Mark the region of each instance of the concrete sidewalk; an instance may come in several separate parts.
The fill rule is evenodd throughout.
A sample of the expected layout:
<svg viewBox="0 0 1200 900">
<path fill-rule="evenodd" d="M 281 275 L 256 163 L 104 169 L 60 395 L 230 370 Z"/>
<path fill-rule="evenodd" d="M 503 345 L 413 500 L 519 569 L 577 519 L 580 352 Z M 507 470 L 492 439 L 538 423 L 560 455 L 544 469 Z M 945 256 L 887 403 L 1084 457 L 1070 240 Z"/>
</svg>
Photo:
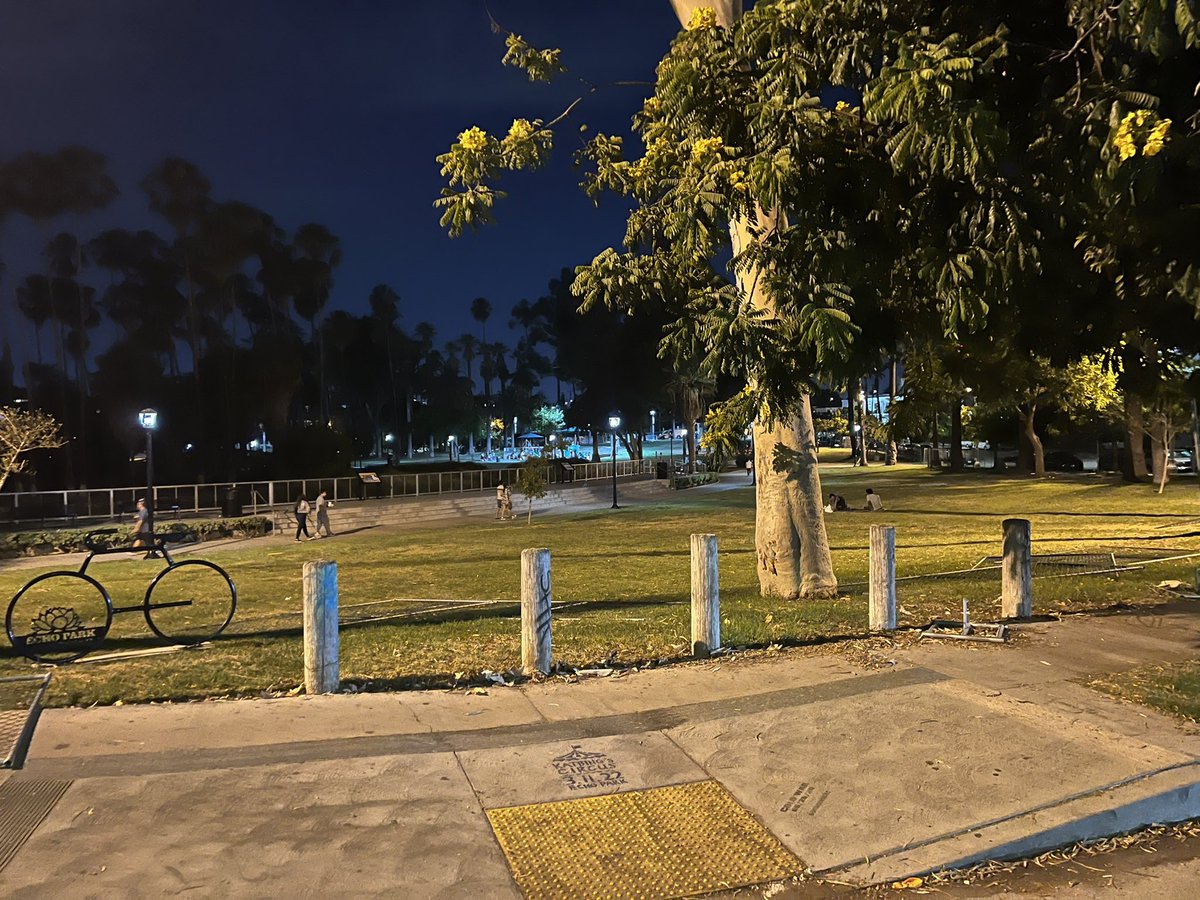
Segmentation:
<svg viewBox="0 0 1200 900">
<path fill-rule="evenodd" d="M 518 897 L 523 893 L 513 875 L 530 876 L 501 849 L 488 816 L 497 809 L 714 781 L 814 874 L 864 884 L 992 857 L 1025 855 L 1079 839 L 1200 815 L 1200 729 L 1104 696 L 1077 682 L 1088 675 L 1196 657 L 1200 651 L 1200 605 L 1177 605 L 1132 613 L 1027 625 L 1012 646 L 921 644 L 889 646 L 877 639 L 865 655 L 794 651 L 752 660 L 712 661 L 601 679 L 489 688 L 487 694 L 420 692 L 45 711 L 25 764 L 0 790 L 22 784 L 66 791 L 0 875 L 0 894 L 10 897 L 276 896 Z M 586 859 L 600 897 L 621 859 L 594 853 L 595 835 L 564 827 L 554 832 L 569 856 Z M 645 896 L 673 896 L 665 884 Z"/>
</svg>

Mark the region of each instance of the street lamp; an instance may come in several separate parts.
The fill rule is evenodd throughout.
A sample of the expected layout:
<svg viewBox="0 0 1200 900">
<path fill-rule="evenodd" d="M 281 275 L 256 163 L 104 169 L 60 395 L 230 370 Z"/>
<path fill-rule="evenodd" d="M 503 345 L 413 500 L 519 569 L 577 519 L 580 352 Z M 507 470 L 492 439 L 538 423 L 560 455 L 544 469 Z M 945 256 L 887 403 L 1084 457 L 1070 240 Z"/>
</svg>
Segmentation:
<svg viewBox="0 0 1200 900">
<path fill-rule="evenodd" d="M 158 419 L 158 413 L 155 409 L 146 408 L 139 412 L 137 418 L 138 424 L 144 429 L 146 438 L 146 470 L 147 488 L 146 497 L 147 527 L 152 541 L 154 528 L 154 511 L 155 505 L 154 496 L 153 455 L 153 432 L 157 429 Z"/>
<path fill-rule="evenodd" d="M 449 458 L 450 462 L 455 462 L 455 452 L 456 436 L 452 434 L 448 436 L 448 444 Z"/>
<path fill-rule="evenodd" d="M 651 439 L 657 439 L 656 420 L 656 409 L 650 409 L 651 425 Z"/>
<path fill-rule="evenodd" d="M 619 509 L 617 501 L 617 478 L 616 455 L 616 430 L 620 426 L 621 420 L 619 416 L 614 414 L 609 417 L 608 422 L 610 427 L 612 455 L 612 484 L 613 496 L 612 509 Z"/>
</svg>

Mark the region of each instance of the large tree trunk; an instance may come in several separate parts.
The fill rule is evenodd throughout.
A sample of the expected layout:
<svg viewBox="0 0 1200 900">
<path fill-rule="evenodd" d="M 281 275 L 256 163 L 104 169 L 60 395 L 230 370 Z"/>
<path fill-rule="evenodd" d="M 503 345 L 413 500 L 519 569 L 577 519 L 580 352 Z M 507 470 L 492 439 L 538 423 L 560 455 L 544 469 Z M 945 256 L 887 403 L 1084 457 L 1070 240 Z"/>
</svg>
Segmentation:
<svg viewBox="0 0 1200 900">
<path fill-rule="evenodd" d="M 893 424 L 893 413 L 896 397 L 897 362 L 894 356 L 891 361 L 891 366 L 889 384 L 889 406 L 887 416 L 887 448 L 886 465 L 893 466 L 898 463 L 898 451 Z"/>
<path fill-rule="evenodd" d="M 951 472 L 961 472 L 965 469 L 962 441 L 962 404 L 960 399 L 956 397 L 952 400 L 950 431 L 949 467 Z"/>
<path fill-rule="evenodd" d="M 809 400 L 805 398 L 796 413 L 766 428 L 756 422 L 754 428 L 757 485 L 756 542 L 760 588 L 763 595 L 792 599 L 835 595 L 837 585 L 823 519 L 823 499 L 818 470 L 816 444 Z M 719 26 L 729 28 L 742 12 L 742 0 L 670 0 L 682 26 L 686 26 L 694 10 L 703 7 L 714 9 Z M 756 240 L 755 233 L 784 223 L 782 210 L 759 211 L 756 224 L 739 217 L 729 223 L 733 250 L 735 257 Z M 772 318 L 775 312 L 774 299 L 766 292 L 756 267 L 741 270 L 737 276 L 738 286 L 756 307 Z M 774 460 L 776 447 L 794 450 L 794 463 L 777 471 Z"/>
<path fill-rule="evenodd" d="M 1143 409 L 1140 398 L 1126 393 L 1124 404 L 1126 443 L 1126 452 L 1123 462 L 1122 469 L 1127 481 L 1143 481 L 1149 478 L 1144 449 L 1145 427 Z"/>
<path fill-rule="evenodd" d="M 1034 420 L 1037 408 L 1036 404 L 1031 404 L 1028 408 L 1022 411 L 1022 433 L 1032 455 L 1032 466 L 1034 475 L 1042 478 L 1045 474 L 1044 450 L 1041 440 L 1034 427 Z"/>
<path fill-rule="evenodd" d="M 862 379 L 855 379 L 854 402 L 857 406 L 858 413 L 857 417 L 860 424 L 856 463 L 864 467 L 868 465 L 868 447 L 869 441 L 867 431 L 868 413 Z"/>
<path fill-rule="evenodd" d="M 1170 464 L 1170 448 L 1173 443 L 1175 431 L 1168 415 L 1156 410 L 1150 415 L 1149 433 L 1151 440 L 1152 463 L 1154 482 L 1158 488 L 1158 493 L 1162 493 L 1169 478 Z"/>
<path fill-rule="evenodd" d="M 756 421 L 753 426 L 756 484 L 756 549 L 759 584 L 763 595 L 791 599 L 833 596 L 837 589 L 823 517 L 822 490 L 819 478 L 815 437 L 809 400 L 806 396 L 797 416 L 766 429 Z M 776 471 L 776 449 L 793 451 L 787 455 L 795 462 Z"/>
<path fill-rule="evenodd" d="M 806 395 L 795 413 L 766 427 L 757 420 L 753 426 L 756 480 L 756 528 L 755 541 L 761 594 L 788 599 L 835 596 L 837 588 L 823 515 L 823 494 L 819 478 L 817 450 L 810 401 Z M 756 269 L 751 268 L 738 273 L 739 287 L 746 292 L 754 306 L 773 318 L 776 307 Z M 755 239 L 749 220 L 735 219 L 730 226 L 735 257 Z M 759 233 L 782 220 L 782 213 L 760 214 L 753 231 Z M 789 450 L 789 464 L 776 467 L 776 448 Z"/>
</svg>

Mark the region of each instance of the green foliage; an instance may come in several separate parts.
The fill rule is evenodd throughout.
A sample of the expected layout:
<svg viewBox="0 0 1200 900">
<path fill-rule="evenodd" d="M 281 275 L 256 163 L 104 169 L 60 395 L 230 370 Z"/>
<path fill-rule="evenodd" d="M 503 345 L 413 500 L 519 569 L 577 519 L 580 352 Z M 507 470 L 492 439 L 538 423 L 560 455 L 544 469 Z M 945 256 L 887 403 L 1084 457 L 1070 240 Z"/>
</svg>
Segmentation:
<svg viewBox="0 0 1200 900">
<path fill-rule="evenodd" d="M 842 410 L 831 410 L 822 415 L 814 417 L 813 421 L 814 429 L 818 432 L 830 433 L 841 436 L 848 434 L 849 430 L 848 420 Z"/>
<path fill-rule="evenodd" d="M 549 82 L 557 75 L 568 71 L 561 63 L 561 51 L 557 49 L 547 49 L 539 50 L 533 47 L 520 36 L 515 34 L 509 34 L 506 38 L 506 52 L 502 59 L 502 64 L 518 68 L 526 73 L 530 81 Z"/>
<path fill-rule="evenodd" d="M 932 416 L 974 383 L 995 402 L 1028 411 L 1052 401 L 1080 416 L 1111 413 L 1112 398 L 1074 396 L 1070 385 L 1101 382 L 1065 376 L 1071 366 L 1105 353 L 1122 389 L 1149 399 L 1172 379 L 1160 348 L 1200 346 L 1193 310 L 1200 308 L 1200 186 L 1193 163 L 1200 155 L 1195 85 L 1200 82 L 1200 41 L 1194 0 L 1069 0 L 1004 8 L 923 0 L 761 0 L 734 22 L 721 22 L 706 8 L 678 35 L 658 68 L 655 88 L 633 120 L 633 136 L 595 134 L 578 154 L 586 193 L 617 192 L 633 203 L 622 246 L 606 249 L 578 271 L 573 288 L 585 306 L 634 311 L 665 298 L 672 317 L 661 352 L 752 386 L 755 417 L 765 422 L 791 411 L 815 372 L 857 377 L 904 345 L 912 384 L 897 413 L 911 428 L 931 426 Z M 737 430 L 731 410 L 716 415 L 714 441 L 728 442 Z M 911 355 L 941 354 L 946 340 L 952 349 L 924 374 Z M 729 257 L 724 273 L 708 264 Z M 827 100 L 832 85 L 846 101 Z"/>
<path fill-rule="evenodd" d="M 720 482 L 720 475 L 716 472 L 707 472 L 703 473 L 695 473 L 675 476 L 671 482 L 671 486 L 676 489 L 682 489 Z"/>
<path fill-rule="evenodd" d="M 556 405 L 544 405 L 534 409 L 532 416 L 533 428 L 543 436 L 547 436 L 562 429 L 565 423 L 565 416 L 563 410 Z"/>
<path fill-rule="evenodd" d="M 443 211 L 440 223 L 453 236 L 459 236 L 466 228 L 475 228 L 493 221 L 491 211 L 496 200 L 504 197 L 505 193 L 494 189 L 487 183 L 498 179 L 504 171 L 537 169 L 545 162 L 553 143 L 553 132 L 543 127 L 541 120 L 514 119 L 507 134 L 499 139 L 476 126 L 461 133 L 449 152 L 438 156 L 442 174 L 449 182 L 433 205 Z"/>
<path fill-rule="evenodd" d="M 531 457 L 520 465 L 517 472 L 516 491 L 525 497 L 527 501 L 527 522 L 531 522 L 533 500 L 543 498 L 548 493 L 549 471 L 549 465 L 547 461 L 539 457 Z"/>
</svg>

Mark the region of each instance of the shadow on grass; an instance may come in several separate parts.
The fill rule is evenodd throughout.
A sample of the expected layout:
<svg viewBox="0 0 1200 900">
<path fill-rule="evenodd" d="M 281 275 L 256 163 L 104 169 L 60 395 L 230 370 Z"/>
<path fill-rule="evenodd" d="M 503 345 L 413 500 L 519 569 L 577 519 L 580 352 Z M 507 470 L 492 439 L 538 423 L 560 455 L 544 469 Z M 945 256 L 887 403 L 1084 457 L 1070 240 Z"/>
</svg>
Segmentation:
<svg viewBox="0 0 1200 900">
<path fill-rule="evenodd" d="M 1111 518 L 1155 519 L 1153 518 L 1195 520 L 1195 513 L 1137 512 L 1095 512 L 1052 510 L 1024 510 L 1019 517 L 1042 516 L 1054 516 L 1103 519 Z M 891 508 L 886 511 L 892 515 L 912 514 L 917 515 L 962 517 L 1003 518 L 1012 517 L 1016 514 L 994 511 L 959 511 L 939 509 Z"/>
</svg>

